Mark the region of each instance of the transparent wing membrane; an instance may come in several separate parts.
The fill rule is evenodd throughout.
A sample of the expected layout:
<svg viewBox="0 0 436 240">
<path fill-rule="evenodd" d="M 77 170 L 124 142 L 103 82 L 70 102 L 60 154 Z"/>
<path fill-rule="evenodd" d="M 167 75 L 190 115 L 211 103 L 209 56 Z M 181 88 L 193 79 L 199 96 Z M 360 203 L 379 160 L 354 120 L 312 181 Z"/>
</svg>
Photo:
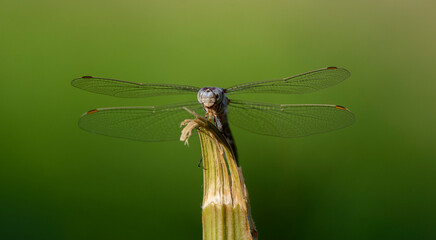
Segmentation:
<svg viewBox="0 0 436 240">
<path fill-rule="evenodd" d="M 142 107 L 129 107 L 107 108 L 102 108 L 89 111 L 81 116 L 79 122 L 79 126 L 85 130 L 93 133 L 116 137 L 142 141 L 156 141 L 175 140 L 179 139 L 181 132 L 180 124 L 184 119 L 193 118 L 191 114 L 186 111 L 183 107 L 193 110 L 203 116 L 201 105 L 196 102 L 190 102 L 185 104 Z"/>
<path fill-rule="evenodd" d="M 244 101 L 240 101 L 232 100 L 229 106 L 229 119 L 230 123 L 247 130 L 259 134 L 283 137 L 299 137 L 313 134 L 326 132 L 346 127 L 352 124 L 355 119 L 353 113 L 347 109 L 343 107 L 335 105 L 324 105 L 274 104 L 256 103 Z"/>
<path fill-rule="evenodd" d="M 180 85 L 166 84 L 157 84 L 139 83 L 131 82 L 120 80 L 87 76 L 82 77 L 74 79 L 71 83 L 73 86 L 90 92 L 102 94 L 119 97 L 130 98 L 137 98 L 166 95 L 194 94 L 198 92 L 199 88 L 197 87 Z"/>
<path fill-rule="evenodd" d="M 335 130 L 351 125 L 354 121 L 354 115 L 346 108 L 335 105 L 325 105 L 271 104 L 232 100 L 228 107 L 228 116 L 231 123 L 249 131 L 261 134 L 284 137 L 298 137 Z M 142 141 L 154 141 L 175 140 L 179 139 L 181 131 L 179 126 L 182 120 L 194 117 L 182 108 L 186 107 L 195 111 L 201 115 L 205 114 L 202 107 L 198 102 L 192 102 L 173 105 L 138 107 L 101 108 L 89 111 L 80 118 L 79 125 L 82 129 L 94 133 L 110 136 Z M 281 93 L 296 94 L 313 92 L 339 83 L 349 77 L 350 73 L 346 69 L 333 67 L 329 67 L 281 79 L 247 83 L 234 86 L 226 89 L 228 94 L 245 93 Z M 71 84 L 76 87 L 91 92 L 119 97 L 132 98 L 137 98 L 164 95 L 191 94 L 196 94 L 200 88 L 191 86 L 164 84 L 157 84 L 137 83 L 113 79 L 86 76 L 72 80 Z"/>
<path fill-rule="evenodd" d="M 271 80 L 247 83 L 236 85 L 226 89 L 229 94 L 244 93 L 273 93 L 296 94 L 309 93 L 335 85 L 350 77 L 350 73 L 344 68 L 329 67 L 327 68 L 321 69 L 277 80 Z"/>
</svg>

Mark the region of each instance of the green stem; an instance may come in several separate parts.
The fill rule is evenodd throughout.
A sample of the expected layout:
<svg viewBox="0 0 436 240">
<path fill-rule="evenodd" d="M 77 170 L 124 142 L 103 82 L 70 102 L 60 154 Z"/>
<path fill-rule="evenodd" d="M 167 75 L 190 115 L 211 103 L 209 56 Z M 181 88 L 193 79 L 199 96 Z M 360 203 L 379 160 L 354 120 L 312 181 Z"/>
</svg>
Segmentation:
<svg viewBox="0 0 436 240">
<path fill-rule="evenodd" d="M 202 152 L 203 162 L 204 168 L 203 172 L 204 188 L 202 212 L 203 232 L 203 240 L 240 240 L 257 239 L 257 233 L 251 216 L 248 196 L 241 168 L 237 166 L 234 157 L 226 140 L 215 126 L 204 118 L 192 113 L 197 117 L 192 120 L 185 120 L 182 124 L 187 126 L 183 129 L 181 140 L 186 142 L 195 127 L 198 131 Z"/>
</svg>

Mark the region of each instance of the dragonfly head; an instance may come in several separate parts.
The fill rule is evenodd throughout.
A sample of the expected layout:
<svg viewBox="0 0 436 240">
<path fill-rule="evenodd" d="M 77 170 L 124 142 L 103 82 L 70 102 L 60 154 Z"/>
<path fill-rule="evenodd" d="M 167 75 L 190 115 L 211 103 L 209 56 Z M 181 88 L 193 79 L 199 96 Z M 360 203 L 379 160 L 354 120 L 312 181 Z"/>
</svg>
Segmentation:
<svg viewBox="0 0 436 240">
<path fill-rule="evenodd" d="M 200 104 L 202 104 L 204 107 L 209 108 L 213 107 L 217 102 L 218 104 L 222 102 L 224 97 L 224 91 L 222 88 L 210 87 L 204 87 L 198 91 L 197 98 Z"/>
</svg>

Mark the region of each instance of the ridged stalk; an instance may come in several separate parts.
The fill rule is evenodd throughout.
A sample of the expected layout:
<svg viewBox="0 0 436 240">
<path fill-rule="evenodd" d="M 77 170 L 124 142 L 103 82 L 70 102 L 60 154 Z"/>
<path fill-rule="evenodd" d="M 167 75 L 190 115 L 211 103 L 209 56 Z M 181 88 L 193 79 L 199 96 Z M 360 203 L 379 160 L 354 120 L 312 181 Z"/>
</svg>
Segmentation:
<svg viewBox="0 0 436 240">
<path fill-rule="evenodd" d="M 251 217 L 248 194 L 242 173 L 241 167 L 238 167 L 235 160 L 229 145 L 223 136 L 215 126 L 204 118 L 191 111 L 195 119 L 188 119 L 181 123 L 186 126 L 182 132 L 181 140 L 187 144 L 193 129 L 197 129 L 200 140 L 204 168 L 203 172 L 204 188 L 202 211 L 203 237 L 204 240 L 240 240 L 257 239 L 257 232 Z"/>
</svg>

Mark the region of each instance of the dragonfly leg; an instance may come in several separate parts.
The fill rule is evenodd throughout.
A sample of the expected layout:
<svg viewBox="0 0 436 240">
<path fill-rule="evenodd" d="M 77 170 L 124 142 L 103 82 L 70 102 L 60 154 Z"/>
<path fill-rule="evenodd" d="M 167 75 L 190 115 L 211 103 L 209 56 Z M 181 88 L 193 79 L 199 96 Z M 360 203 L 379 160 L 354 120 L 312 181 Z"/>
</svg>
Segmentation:
<svg viewBox="0 0 436 240">
<path fill-rule="evenodd" d="M 214 120 L 214 116 L 213 116 L 212 112 L 208 111 L 205 116 L 206 119 L 207 117 L 208 121 L 212 122 Z"/>
<path fill-rule="evenodd" d="M 204 169 L 202 170 L 206 170 L 208 169 L 204 168 L 203 164 L 202 166 L 203 158 L 201 158 L 199 163 L 198 164 L 199 169 L 200 167 Z"/>
</svg>

